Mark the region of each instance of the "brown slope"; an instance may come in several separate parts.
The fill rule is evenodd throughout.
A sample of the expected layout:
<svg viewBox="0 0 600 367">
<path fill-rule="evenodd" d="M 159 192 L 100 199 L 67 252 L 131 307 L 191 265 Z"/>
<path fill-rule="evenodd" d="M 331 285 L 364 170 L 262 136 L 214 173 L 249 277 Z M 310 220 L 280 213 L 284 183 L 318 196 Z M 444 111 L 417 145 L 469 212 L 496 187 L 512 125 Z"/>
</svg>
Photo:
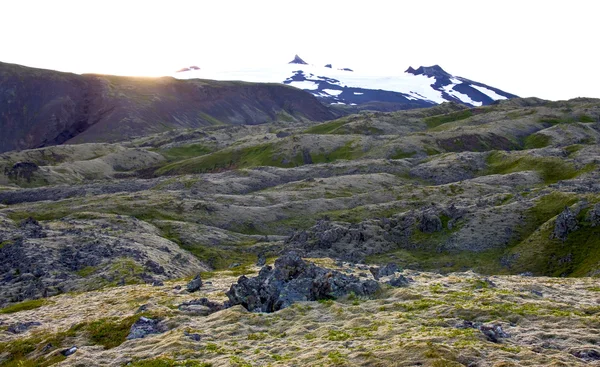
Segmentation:
<svg viewBox="0 0 600 367">
<path fill-rule="evenodd" d="M 141 78 L 95 75 L 81 75 L 31 68 L 12 64 L 0 63 L 0 152 L 18 149 L 24 149 L 68 143 L 116 141 L 175 128 L 199 127 L 216 124 L 258 124 L 272 121 L 282 118 L 286 120 L 306 120 L 322 121 L 333 118 L 332 113 L 311 95 L 299 89 L 277 84 L 264 84 L 237 82 L 221 82 L 205 80 L 178 80 L 170 77 L 156 78 Z"/>
</svg>

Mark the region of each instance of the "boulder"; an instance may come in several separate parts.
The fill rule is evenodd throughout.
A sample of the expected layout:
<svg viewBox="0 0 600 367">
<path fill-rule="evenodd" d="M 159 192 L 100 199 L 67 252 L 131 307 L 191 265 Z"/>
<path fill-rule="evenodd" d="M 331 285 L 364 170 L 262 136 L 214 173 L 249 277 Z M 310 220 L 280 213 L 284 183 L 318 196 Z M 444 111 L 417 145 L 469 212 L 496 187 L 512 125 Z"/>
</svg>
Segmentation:
<svg viewBox="0 0 600 367">
<path fill-rule="evenodd" d="M 144 317 L 140 317 L 140 319 L 138 320 L 131 326 L 130 331 L 126 339 L 128 340 L 132 339 L 136 339 L 143 338 L 151 334 L 158 334 L 166 332 L 168 330 L 166 326 L 160 323 L 161 320 L 157 319 L 152 319 Z"/>
<path fill-rule="evenodd" d="M 75 353 L 78 349 L 76 346 L 71 347 L 63 350 L 62 349 L 60 353 L 64 356 L 66 357 L 71 355 Z"/>
<path fill-rule="evenodd" d="M 253 278 L 241 276 L 236 284 L 232 285 L 226 295 L 228 296 L 230 305 L 241 305 L 251 312 L 273 312 L 285 308 L 298 301 L 311 301 L 335 298 L 348 294 L 352 292 L 359 296 L 370 296 L 380 288 L 379 283 L 372 280 L 361 281 L 359 278 L 333 270 L 319 267 L 312 263 L 306 262 L 296 252 L 291 252 L 282 256 L 275 261 L 275 267 L 266 266 L 261 269 L 258 276 Z"/>
<path fill-rule="evenodd" d="M 373 267 L 369 268 L 369 270 L 375 279 L 378 280 L 379 278 L 395 274 L 396 272 L 401 271 L 400 267 L 395 263 L 388 263 L 388 264 L 382 267 Z"/>
<path fill-rule="evenodd" d="M 201 298 L 185 302 L 180 304 L 178 308 L 182 311 L 198 315 L 207 315 L 225 309 L 226 305 L 216 302 L 211 301 L 206 298 Z"/>
<path fill-rule="evenodd" d="M 394 287 L 405 287 L 409 286 L 409 285 L 412 280 L 412 279 L 405 277 L 402 275 L 396 275 L 386 282 L 386 284 L 388 284 Z"/>
<path fill-rule="evenodd" d="M 200 274 L 198 274 L 187 284 L 187 288 L 188 292 L 192 293 L 197 291 L 201 288 L 203 283 L 202 282 Z"/>
<path fill-rule="evenodd" d="M 498 343 L 500 338 L 508 338 L 511 336 L 505 332 L 499 324 L 494 324 L 492 325 L 483 325 L 479 326 L 480 332 L 485 335 L 488 340 L 495 343 Z"/>
</svg>

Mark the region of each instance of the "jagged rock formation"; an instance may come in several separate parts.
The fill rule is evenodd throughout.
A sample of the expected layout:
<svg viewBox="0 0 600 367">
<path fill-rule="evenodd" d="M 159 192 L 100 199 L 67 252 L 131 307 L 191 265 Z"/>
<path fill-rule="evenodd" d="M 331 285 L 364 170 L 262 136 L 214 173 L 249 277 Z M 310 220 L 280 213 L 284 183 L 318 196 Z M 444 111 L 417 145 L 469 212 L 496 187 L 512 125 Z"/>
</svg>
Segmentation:
<svg viewBox="0 0 600 367">
<path fill-rule="evenodd" d="M 248 310 L 254 312 L 273 312 L 285 308 L 298 301 L 311 301 L 341 297 L 352 292 L 359 296 L 370 296 L 379 289 L 379 284 L 371 280 L 361 280 L 354 276 L 319 267 L 300 258 L 298 254 L 290 252 L 277 259 L 274 268 L 267 266 L 262 268 L 257 277 L 249 278 L 242 276 L 237 283 L 232 285 L 226 294 L 231 305 L 242 305 Z"/>
<path fill-rule="evenodd" d="M 571 211 L 569 207 L 565 207 L 565 209 L 556 217 L 555 226 L 551 238 L 555 238 L 564 241 L 566 240 L 569 233 L 574 231 L 578 229 L 578 224 L 576 214 Z"/>
</svg>

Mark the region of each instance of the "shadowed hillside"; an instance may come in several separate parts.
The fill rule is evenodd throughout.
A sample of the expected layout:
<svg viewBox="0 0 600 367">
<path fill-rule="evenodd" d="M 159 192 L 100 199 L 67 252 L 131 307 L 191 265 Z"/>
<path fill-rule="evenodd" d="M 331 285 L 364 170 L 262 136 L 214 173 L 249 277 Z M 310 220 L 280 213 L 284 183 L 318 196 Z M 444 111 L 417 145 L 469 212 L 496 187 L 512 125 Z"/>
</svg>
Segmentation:
<svg viewBox="0 0 600 367">
<path fill-rule="evenodd" d="M 95 75 L 79 75 L 32 68 L 0 62 L 0 152 L 18 149 L 26 149 L 68 143 L 121 141 L 133 137 L 175 129 L 217 125 L 242 124 L 257 124 L 280 120 L 285 121 L 307 120 L 324 121 L 333 117 L 327 108 L 306 92 L 279 84 L 262 84 L 239 82 L 222 82 L 203 80 L 177 80 L 169 77 L 159 78 L 141 78 Z"/>
</svg>

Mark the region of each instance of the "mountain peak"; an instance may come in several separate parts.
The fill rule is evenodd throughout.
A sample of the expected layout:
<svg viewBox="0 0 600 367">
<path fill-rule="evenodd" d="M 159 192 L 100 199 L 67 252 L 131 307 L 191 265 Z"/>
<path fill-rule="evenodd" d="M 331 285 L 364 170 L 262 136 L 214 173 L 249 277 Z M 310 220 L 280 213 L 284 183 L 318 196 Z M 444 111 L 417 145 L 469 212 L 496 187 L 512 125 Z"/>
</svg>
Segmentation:
<svg viewBox="0 0 600 367">
<path fill-rule="evenodd" d="M 427 67 L 421 66 L 417 69 L 415 70 L 414 68 L 410 67 L 405 71 L 405 73 L 409 73 L 415 75 L 423 75 L 431 77 L 446 77 L 451 76 L 450 74 L 445 71 L 438 65 L 434 65 Z"/>
<path fill-rule="evenodd" d="M 291 64 L 297 64 L 308 65 L 308 63 L 307 63 L 297 55 L 296 54 L 293 60 L 288 63 Z"/>
</svg>

